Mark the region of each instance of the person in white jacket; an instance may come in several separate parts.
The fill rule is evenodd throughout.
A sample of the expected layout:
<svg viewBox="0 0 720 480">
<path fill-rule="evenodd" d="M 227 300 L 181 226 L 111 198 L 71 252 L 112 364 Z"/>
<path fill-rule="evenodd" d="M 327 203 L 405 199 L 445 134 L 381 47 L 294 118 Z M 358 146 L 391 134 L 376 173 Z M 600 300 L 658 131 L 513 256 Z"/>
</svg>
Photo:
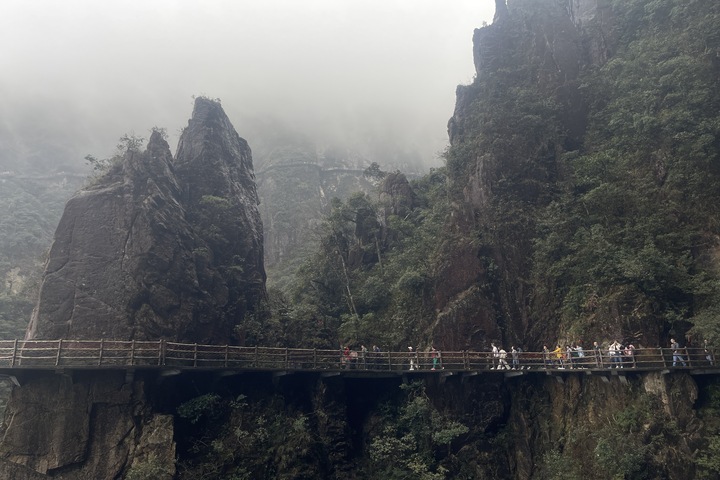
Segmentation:
<svg viewBox="0 0 720 480">
<path fill-rule="evenodd" d="M 507 353 L 504 349 L 500 348 L 498 352 L 498 364 L 497 369 L 511 369 L 506 360 L 507 358 Z"/>
</svg>

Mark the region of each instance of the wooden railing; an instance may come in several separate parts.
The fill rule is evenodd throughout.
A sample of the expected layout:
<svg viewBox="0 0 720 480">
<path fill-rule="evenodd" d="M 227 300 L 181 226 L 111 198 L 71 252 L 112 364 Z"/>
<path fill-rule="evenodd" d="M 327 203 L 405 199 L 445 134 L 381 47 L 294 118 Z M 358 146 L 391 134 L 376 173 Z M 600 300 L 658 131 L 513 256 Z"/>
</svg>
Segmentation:
<svg viewBox="0 0 720 480">
<path fill-rule="evenodd" d="M 537 352 L 523 352 L 515 356 L 508 352 L 503 359 L 488 352 L 461 351 L 457 352 L 443 352 L 436 358 L 429 352 L 355 352 L 348 356 L 339 350 L 232 346 L 228 345 L 206 345 L 156 341 L 64 340 L 0 340 L 0 370 L 15 369 L 45 369 L 158 368 L 167 367 L 193 369 L 209 369 L 323 371 L 358 370 L 374 372 L 432 370 L 457 371 L 512 370 L 547 371 L 576 369 L 605 370 L 616 368 L 643 370 L 688 369 L 712 370 L 716 368 L 715 351 L 699 348 L 683 348 L 675 351 L 667 348 L 636 348 L 632 355 L 614 355 L 605 349 L 599 352 L 589 351 L 572 355 Z"/>
</svg>

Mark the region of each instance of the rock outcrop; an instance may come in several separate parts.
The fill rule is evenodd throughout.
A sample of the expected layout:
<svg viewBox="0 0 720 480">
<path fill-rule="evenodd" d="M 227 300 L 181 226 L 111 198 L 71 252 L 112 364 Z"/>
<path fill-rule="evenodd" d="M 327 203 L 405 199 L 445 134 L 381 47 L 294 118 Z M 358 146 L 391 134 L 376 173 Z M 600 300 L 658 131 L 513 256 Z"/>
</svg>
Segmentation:
<svg viewBox="0 0 720 480">
<path fill-rule="evenodd" d="M 494 24 L 476 30 L 473 37 L 476 80 L 472 85 L 458 87 L 455 112 L 448 125 L 451 148 L 448 165 L 455 208 L 452 230 L 458 232 L 456 241 L 446 241 L 442 248 L 447 261 L 438 266 L 435 304 L 440 313 L 436 337 L 469 338 L 469 344 L 489 348 L 489 341 L 532 345 L 539 349 L 547 332 L 553 330 L 552 298 L 538 297 L 527 277 L 531 271 L 536 215 L 532 212 L 549 204 L 562 181 L 563 167 L 560 158 L 564 152 L 579 148 L 588 123 L 586 100 L 581 96 L 580 74 L 583 69 L 601 65 L 610 56 L 612 19 L 607 1 L 572 0 L 561 2 L 529 0 L 497 1 L 497 12 Z M 466 348 L 464 343 L 451 343 L 452 348 Z"/>
<path fill-rule="evenodd" d="M 29 379 L 22 387 L 14 389 L 6 413 L 0 452 L 0 477 L 5 478 L 22 478 L 21 473 L 29 479 L 46 478 L 89 480 L 119 478 L 135 464 L 151 462 L 163 467 L 157 478 L 172 478 L 175 472 L 175 451 L 172 416 L 154 413 L 146 400 L 147 392 L 143 381 L 126 382 L 123 372 L 104 372 L 76 378 L 60 375 L 43 375 Z"/>
<path fill-rule="evenodd" d="M 383 180 L 380 186 L 379 198 L 381 203 L 384 207 L 384 217 L 391 215 L 395 215 L 403 217 L 410 213 L 416 205 L 416 198 L 411 186 L 405 175 L 399 172 L 394 172 L 388 174 Z"/>
<path fill-rule="evenodd" d="M 252 311 L 265 296 L 261 221 L 259 217 L 250 150 L 246 142 L 238 136 L 219 104 L 204 98 L 197 98 L 192 118 L 180 139 L 176 160 L 172 158 L 169 147 L 158 132 L 153 132 L 145 152 L 128 151 L 123 161 L 95 183 L 77 193 L 68 203 L 57 230 L 46 266 L 38 302 L 27 331 L 27 338 L 46 339 L 50 338 L 142 340 L 163 338 L 170 340 L 209 343 L 231 343 L 234 328 L 248 311 Z"/>
<path fill-rule="evenodd" d="M 235 343 L 235 328 L 247 313 L 256 309 L 265 296 L 262 233 L 249 146 L 235 131 L 219 103 L 199 97 L 191 119 L 180 140 L 176 159 L 159 131 L 154 131 L 144 152 L 132 149 L 98 181 L 77 193 L 66 205 L 46 266 L 39 298 L 26 334 L 29 339 L 64 339 L 165 340 L 201 343 Z M 86 480 L 124 478 L 132 471 L 135 478 L 171 479 L 175 474 L 174 418 L 155 411 L 144 379 L 133 379 L 132 372 L 101 372 L 49 374 L 24 378 L 20 387 L 14 389 L 7 406 L 0 445 L 0 477 L 33 480 L 39 478 Z"/>
</svg>

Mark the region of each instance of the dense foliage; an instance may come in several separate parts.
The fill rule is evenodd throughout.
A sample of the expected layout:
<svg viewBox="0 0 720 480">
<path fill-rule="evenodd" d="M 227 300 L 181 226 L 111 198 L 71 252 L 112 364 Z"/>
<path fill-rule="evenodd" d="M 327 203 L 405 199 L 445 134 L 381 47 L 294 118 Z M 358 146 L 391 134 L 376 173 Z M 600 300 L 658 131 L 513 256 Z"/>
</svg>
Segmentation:
<svg viewBox="0 0 720 480">
<path fill-rule="evenodd" d="M 608 320 L 628 329 L 632 326 L 666 334 L 683 335 L 692 324 L 696 333 L 716 340 L 720 339 L 717 320 L 718 278 L 716 251 L 719 226 L 720 132 L 717 53 L 720 48 L 720 9 L 714 2 L 668 1 L 630 1 L 614 2 L 618 18 L 622 18 L 619 46 L 613 58 L 602 67 L 585 72 L 583 90 L 590 109 L 590 122 L 583 147 L 567 154 L 563 160 L 568 173 L 560 194 L 541 212 L 539 232 L 535 239 L 535 271 L 539 282 L 552 285 L 561 299 L 560 310 L 565 328 L 580 335 L 589 330 L 599 331 Z"/>
<path fill-rule="evenodd" d="M 317 229 L 321 246 L 291 280 L 279 282 L 291 308 L 284 312 L 310 329 L 303 334 L 313 343 L 375 343 L 394 348 L 410 342 L 430 343 L 435 313 L 428 307 L 436 269 L 454 250 L 437 248 L 439 237 L 446 241 L 450 198 L 460 205 L 468 201 L 467 182 L 482 163 L 488 199 L 474 210 L 475 222 L 458 237 L 457 244 L 470 240 L 488 268 L 479 286 L 495 306 L 500 323 L 504 315 L 533 318 L 524 328 L 503 325 L 509 340 L 539 345 L 558 336 L 632 339 L 651 346 L 673 335 L 720 340 L 717 259 L 719 165 L 718 66 L 720 7 L 697 1 L 614 1 L 616 47 L 606 63 L 588 65 L 576 81 L 580 108 L 571 109 L 549 90 L 554 80 L 543 77 L 543 58 L 532 57 L 531 28 L 520 10 L 505 34 L 506 49 L 467 90 L 463 122 L 446 156 L 447 166 L 414 183 L 413 188 L 423 201 L 408 215 L 383 217 L 384 205 L 366 194 L 335 202 L 326 222 Z M 586 122 L 580 135 L 567 122 Z M 577 119 L 577 110 L 585 112 L 582 121 Z"/>
<path fill-rule="evenodd" d="M 425 300 L 431 287 L 435 239 L 440 236 L 448 210 L 445 169 L 439 169 L 412 184 L 417 206 L 402 216 L 391 212 L 387 205 L 360 192 L 344 201 L 333 199 L 329 216 L 317 229 L 320 247 L 317 252 L 305 260 L 297 275 L 285 291 L 283 316 L 291 323 L 304 326 L 302 331 L 297 331 L 292 343 L 330 347 L 340 344 L 367 345 L 377 344 L 383 348 L 397 349 L 426 336 L 433 315 Z"/>
<path fill-rule="evenodd" d="M 460 439 L 468 433 L 468 427 L 437 408 L 426 393 L 423 382 L 412 382 L 389 393 L 376 411 L 367 413 L 373 416 L 372 428 L 356 448 L 348 450 L 348 432 L 344 432 L 346 420 L 337 416 L 338 405 L 321 398 L 323 389 L 316 391 L 310 403 L 303 408 L 291 400 L 292 395 L 275 395 L 250 398 L 242 393 L 231 397 L 207 392 L 178 405 L 180 453 L 183 459 L 179 464 L 179 478 L 235 480 L 269 478 L 305 479 L 332 478 L 340 471 L 345 471 L 348 478 L 366 478 L 439 480 L 445 478 L 453 461 Z M 327 459 L 334 456 L 344 458 L 336 464 L 328 463 Z M 370 392 L 366 401 L 376 392 Z"/>
</svg>

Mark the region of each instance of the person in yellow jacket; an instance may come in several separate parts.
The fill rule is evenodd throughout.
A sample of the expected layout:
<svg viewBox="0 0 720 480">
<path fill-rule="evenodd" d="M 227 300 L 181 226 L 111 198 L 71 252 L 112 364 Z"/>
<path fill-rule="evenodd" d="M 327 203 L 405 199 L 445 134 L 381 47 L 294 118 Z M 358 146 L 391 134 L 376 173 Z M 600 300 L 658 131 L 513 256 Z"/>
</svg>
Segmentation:
<svg viewBox="0 0 720 480">
<path fill-rule="evenodd" d="M 555 347 L 557 348 L 551 352 L 555 355 L 555 356 L 558 366 L 559 364 L 558 368 L 563 369 L 564 369 L 563 360 L 563 353 L 562 349 L 559 344 Z"/>
</svg>

